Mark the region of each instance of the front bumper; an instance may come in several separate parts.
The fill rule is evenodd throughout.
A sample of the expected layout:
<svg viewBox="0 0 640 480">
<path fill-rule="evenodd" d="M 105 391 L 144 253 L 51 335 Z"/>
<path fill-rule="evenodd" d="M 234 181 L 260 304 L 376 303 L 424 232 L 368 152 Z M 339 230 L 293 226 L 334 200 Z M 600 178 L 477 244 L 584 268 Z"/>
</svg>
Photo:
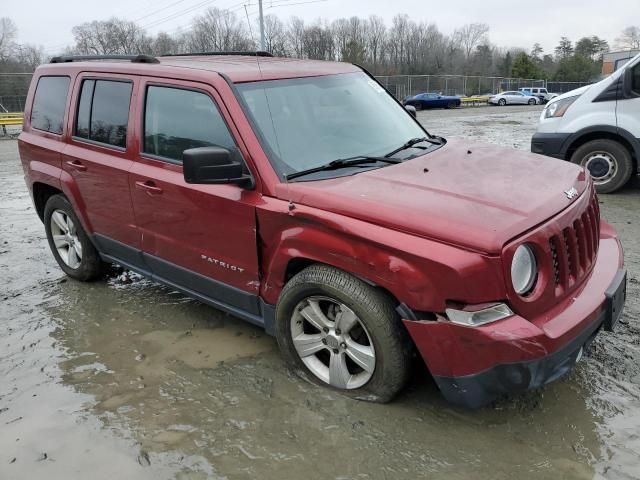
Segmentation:
<svg viewBox="0 0 640 480">
<path fill-rule="evenodd" d="M 567 141 L 571 135 L 567 133 L 546 133 L 538 132 L 533 135 L 531 142 L 531 152 L 560 159 L 566 159 Z"/>
<path fill-rule="evenodd" d="M 626 277 L 622 268 L 622 250 L 616 236 L 601 236 L 597 262 L 589 278 L 579 290 L 550 311 L 530 320 L 516 315 L 494 323 L 474 328 L 456 325 L 445 320 L 433 321 L 420 321 L 404 320 L 411 337 L 444 396 L 450 403 L 470 408 L 478 408 L 505 394 L 537 388 L 558 379 L 568 372 L 601 329 L 612 327 L 613 319 L 618 318 L 624 305 Z"/>
</svg>

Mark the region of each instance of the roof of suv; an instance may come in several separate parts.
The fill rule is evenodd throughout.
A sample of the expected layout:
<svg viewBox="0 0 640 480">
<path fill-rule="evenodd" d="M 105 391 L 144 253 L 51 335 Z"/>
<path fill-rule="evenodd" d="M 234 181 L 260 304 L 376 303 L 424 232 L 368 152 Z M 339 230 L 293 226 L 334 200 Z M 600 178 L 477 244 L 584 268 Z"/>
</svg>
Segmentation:
<svg viewBox="0 0 640 480">
<path fill-rule="evenodd" d="M 176 70 L 191 69 L 214 72 L 226 75 L 234 82 L 245 82 L 328 75 L 335 74 L 358 72 L 359 68 L 352 64 L 336 62 L 244 55 L 194 55 L 192 56 L 173 56 L 157 57 L 158 63 L 136 63 L 126 60 L 106 60 L 75 61 L 71 63 L 56 63 L 46 65 L 51 67 L 66 66 L 79 67 L 82 71 L 91 70 L 103 71 L 108 69 L 114 72 L 123 73 L 152 75 L 156 73 L 165 74 L 177 73 Z"/>
</svg>

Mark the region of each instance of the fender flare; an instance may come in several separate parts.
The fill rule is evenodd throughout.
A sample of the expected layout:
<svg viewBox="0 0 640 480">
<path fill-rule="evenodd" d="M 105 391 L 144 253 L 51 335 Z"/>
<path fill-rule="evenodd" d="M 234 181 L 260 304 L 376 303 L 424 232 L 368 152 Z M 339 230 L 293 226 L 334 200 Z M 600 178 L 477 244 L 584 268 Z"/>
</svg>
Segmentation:
<svg viewBox="0 0 640 480">
<path fill-rule="evenodd" d="M 596 133 L 605 133 L 618 136 L 624 139 L 632 146 L 634 155 L 636 159 L 637 168 L 640 168 L 640 139 L 636 138 L 627 130 L 611 125 L 594 125 L 582 129 L 570 135 L 564 143 L 560 153 L 568 160 L 567 153 L 574 144 L 585 136 Z"/>
</svg>

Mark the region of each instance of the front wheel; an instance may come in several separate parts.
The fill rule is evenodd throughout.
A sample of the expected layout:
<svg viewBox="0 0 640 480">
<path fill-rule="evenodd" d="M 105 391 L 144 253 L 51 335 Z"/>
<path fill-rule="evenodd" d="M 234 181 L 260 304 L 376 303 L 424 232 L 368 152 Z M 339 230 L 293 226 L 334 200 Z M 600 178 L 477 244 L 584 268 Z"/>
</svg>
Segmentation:
<svg viewBox="0 0 640 480">
<path fill-rule="evenodd" d="M 633 163 L 629 151 L 621 144 L 613 140 L 602 139 L 587 142 L 576 150 L 571 157 L 571 161 L 586 168 L 592 176 L 596 189 L 598 193 L 610 193 L 615 191 L 625 185 L 630 178 L 633 170 Z"/>
<path fill-rule="evenodd" d="M 536 100 L 532 98 L 532 100 L 531 98 L 528 102 L 529 105 L 536 105 L 537 103 L 537 101 Z"/>
<path fill-rule="evenodd" d="M 355 398 L 378 402 L 386 402 L 392 399 L 406 383 L 409 375 L 411 352 L 411 342 L 395 310 L 393 302 L 383 293 L 362 281 L 340 270 L 325 265 L 314 265 L 297 274 L 287 283 L 282 292 L 276 310 L 276 336 L 283 355 L 302 377 L 321 385 L 330 387 Z"/>
<path fill-rule="evenodd" d="M 44 224 L 48 242 L 54 257 L 63 271 L 70 277 L 83 281 L 88 281 L 98 278 L 102 273 L 102 264 L 98 253 L 86 234 L 69 201 L 63 195 L 53 195 L 46 203 L 44 213 Z"/>
<path fill-rule="evenodd" d="M 446 107 L 446 109 L 452 109 L 457 107 L 457 106 L 456 102 L 449 102 Z"/>
<path fill-rule="evenodd" d="M 498 101 L 498 105 L 501 106 L 505 106 L 507 102 L 506 103 L 506 99 L 503 98 Z"/>
</svg>

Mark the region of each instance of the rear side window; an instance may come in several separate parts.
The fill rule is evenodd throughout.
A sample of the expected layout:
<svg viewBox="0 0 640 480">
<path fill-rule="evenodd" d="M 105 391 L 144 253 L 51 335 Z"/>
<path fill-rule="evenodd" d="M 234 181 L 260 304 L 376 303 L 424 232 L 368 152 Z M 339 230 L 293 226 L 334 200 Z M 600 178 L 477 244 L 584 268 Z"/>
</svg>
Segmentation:
<svg viewBox="0 0 640 480">
<path fill-rule="evenodd" d="M 33 128 L 57 134 L 61 134 L 63 130 L 64 116 L 66 107 L 66 103 L 70 82 L 70 78 L 65 76 L 46 76 L 39 79 L 34 98 L 31 116 L 31 124 Z"/>
<path fill-rule="evenodd" d="M 229 149 L 235 149 L 235 142 L 213 100 L 206 93 L 169 87 L 149 86 L 147 89 L 144 122 L 144 139 L 143 152 L 149 154 L 181 162 L 183 152 L 188 149 L 209 146 L 218 146 Z"/>
<path fill-rule="evenodd" d="M 82 85 L 76 123 L 75 134 L 78 137 L 122 148 L 126 148 L 127 129 L 132 88 L 132 83 L 106 80 L 85 80 Z"/>
</svg>

